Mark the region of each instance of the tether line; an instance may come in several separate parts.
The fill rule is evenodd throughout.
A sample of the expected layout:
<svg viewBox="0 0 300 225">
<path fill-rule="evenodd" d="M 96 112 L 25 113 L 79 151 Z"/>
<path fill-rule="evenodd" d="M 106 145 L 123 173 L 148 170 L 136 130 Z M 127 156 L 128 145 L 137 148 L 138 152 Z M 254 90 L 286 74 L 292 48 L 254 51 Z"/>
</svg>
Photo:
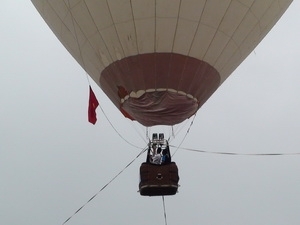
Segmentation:
<svg viewBox="0 0 300 225">
<path fill-rule="evenodd" d="M 179 145 L 176 149 L 174 153 L 173 152 L 172 157 L 176 154 L 178 150 L 183 143 L 187 136 L 192 126 L 196 116 L 196 114 L 195 114 L 192 120 L 186 133 L 184 137 Z"/>
<path fill-rule="evenodd" d="M 63 225 L 67 223 L 67 222 L 81 210 L 90 202 L 101 192 L 111 183 L 123 172 L 140 156 L 148 149 L 146 148 L 144 149 L 130 162 L 116 175 L 106 184 L 95 194 L 84 204 L 72 215 L 61 224 Z"/>
<path fill-rule="evenodd" d="M 241 156 L 281 156 L 296 155 L 300 155 L 300 152 L 290 153 L 243 153 L 231 152 L 227 152 L 209 151 L 196 149 L 179 147 L 174 146 L 170 145 L 172 147 L 174 147 L 179 148 L 183 150 L 195 152 L 199 153 L 212 154 L 224 155 Z"/>
<path fill-rule="evenodd" d="M 103 114 L 111 126 L 114 130 L 119 136 L 119 137 L 125 141 L 127 143 L 132 146 L 136 148 L 140 148 L 139 149 L 141 148 L 131 143 L 124 138 L 117 130 L 109 119 L 101 106 L 100 104 L 99 106 Z"/>
<path fill-rule="evenodd" d="M 162 196 L 162 200 L 163 204 L 164 215 L 165 225 L 167 225 L 167 218 L 165 205 L 165 201 L 164 196 Z"/>
</svg>

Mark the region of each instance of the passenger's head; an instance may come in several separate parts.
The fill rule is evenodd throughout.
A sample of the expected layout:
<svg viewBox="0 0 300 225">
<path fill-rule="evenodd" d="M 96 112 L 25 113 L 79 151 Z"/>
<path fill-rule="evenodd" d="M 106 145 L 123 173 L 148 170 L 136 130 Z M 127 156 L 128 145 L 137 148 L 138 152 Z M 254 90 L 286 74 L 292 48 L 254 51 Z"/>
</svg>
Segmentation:
<svg viewBox="0 0 300 225">
<path fill-rule="evenodd" d="M 161 147 L 158 147 L 157 152 L 158 154 L 161 153 L 162 150 Z"/>
</svg>

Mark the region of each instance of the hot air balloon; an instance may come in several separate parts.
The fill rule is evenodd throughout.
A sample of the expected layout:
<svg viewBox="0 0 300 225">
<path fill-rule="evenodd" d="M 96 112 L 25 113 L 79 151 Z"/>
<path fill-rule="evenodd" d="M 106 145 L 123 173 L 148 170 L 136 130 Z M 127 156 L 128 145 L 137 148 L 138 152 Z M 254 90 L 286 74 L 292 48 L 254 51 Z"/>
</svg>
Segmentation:
<svg viewBox="0 0 300 225">
<path fill-rule="evenodd" d="M 56 0 L 32 0 L 35 7 L 63 45 L 106 94 L 114 104 L 126 117 L 137 121 L 147 127 L 157 125 L 173 125 L 181 122 L 195 114 L 198 110 L 262 40 L 280 18 L 293 0 L 179 0 L 70 0 L 66 1 Z"/>
<path fill-rule="evenodd" d="M 42 17 L 63 45 L 104 92 L 125 117 L 134 120 L 147 127 L 158 125 L 175 125 L 193 116 L 197 111 L 264 38 L 290 5 L 293 0 L 63 0 L 31 0 Z M 173 195 L 177 192 L 179 176 L 176 164 L 172 162 L 159 166 L 152 164 L 148 159 L 141 165 L 139 190 L 141 195 L 155 196 L 160 195 Z M 149 146 L 156 144 L 169 150 L 168 143 L 163 139 L 155 136 L 149 142 Z M 149 147 L 147 157 L 150 153 Z"/>
</svg>

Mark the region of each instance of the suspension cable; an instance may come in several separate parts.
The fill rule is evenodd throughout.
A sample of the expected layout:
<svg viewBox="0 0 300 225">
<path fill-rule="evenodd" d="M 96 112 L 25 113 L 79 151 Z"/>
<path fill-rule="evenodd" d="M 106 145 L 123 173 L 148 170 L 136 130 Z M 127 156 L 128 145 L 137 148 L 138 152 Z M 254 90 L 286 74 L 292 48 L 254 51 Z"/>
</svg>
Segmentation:
<svg viewBox="0 0 300 225">
<path fill-rule="evenodd" d="M 130 162 L 117 174 L 107 183 L 95 194 L 84 204 L 72 215 L 61 224 L 63 225 L 67 223 L 67 222 L 81 210 L 97 196 L 101 192 L 110 184 L 123 172 L 139 157 L 147 150 L 147 147 L 145 148 Z"/>
</svg>

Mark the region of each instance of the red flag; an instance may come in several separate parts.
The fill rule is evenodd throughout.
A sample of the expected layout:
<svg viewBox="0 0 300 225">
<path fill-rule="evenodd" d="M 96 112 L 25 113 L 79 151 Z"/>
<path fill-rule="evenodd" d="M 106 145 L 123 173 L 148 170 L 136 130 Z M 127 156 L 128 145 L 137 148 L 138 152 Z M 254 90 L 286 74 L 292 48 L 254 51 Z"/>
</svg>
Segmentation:
<svg viewBox="0 0 300 225">
<path fill-rule="evenodd" d="M 89 94 L 89 98 L 88 115 L 88 121 L 93 124 L 95 124 L 97 120 L 96 113 L 96 109 L 99 105 L 99 103 L 90 85 L 89 88 L 90 92 Z"/>
</svg>

